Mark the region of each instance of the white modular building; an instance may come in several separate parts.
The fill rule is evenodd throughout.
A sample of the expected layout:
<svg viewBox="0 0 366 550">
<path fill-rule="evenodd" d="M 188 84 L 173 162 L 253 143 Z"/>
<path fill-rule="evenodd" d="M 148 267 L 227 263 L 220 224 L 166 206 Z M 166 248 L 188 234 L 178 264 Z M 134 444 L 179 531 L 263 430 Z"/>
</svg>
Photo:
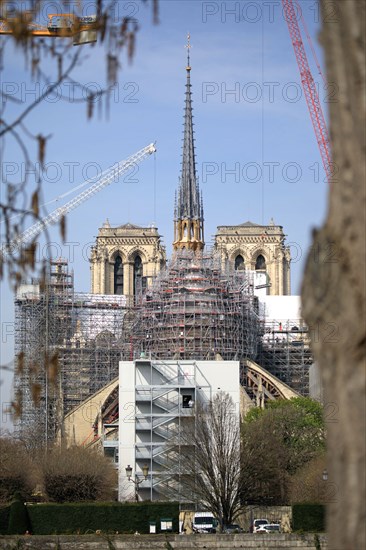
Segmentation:
<svg viewBox="0 0 366 550">
<path fill-rule="evenodd" d="M 209 403 L 216 394 L 221 391 L 228 393 L 234 402 L 236 414 L 232 420 L 239 422 L 240 404 L 240 390 L 239 361 L 198 361 L 150 360 L 143 357 L 137 361 L 120 361 L 119 408 L 119 500 L 184 500 L 180 492 L 180 462 L 181 458 L 179 433 L 186 417 L 194 417 L 198 402 L 202 406 Z M 126 472 L 126 467 L 132 468 L 132 475 L 129 481 Z M 147 479 L 144 478 L 143 469 L 149 467 Z"/>
</svg>

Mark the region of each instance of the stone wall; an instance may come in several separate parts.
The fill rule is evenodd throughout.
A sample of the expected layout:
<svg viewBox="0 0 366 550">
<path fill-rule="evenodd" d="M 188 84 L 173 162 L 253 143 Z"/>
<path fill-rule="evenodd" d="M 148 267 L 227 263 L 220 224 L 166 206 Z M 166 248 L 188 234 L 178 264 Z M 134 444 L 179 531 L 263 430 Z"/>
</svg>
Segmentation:
<svg viewBox="0 0 366 550">
<path fill-rule="evenodd" d="M 8 536 L 0 537 L 0 550 L 129 550 L 165 550 L 169 548 L 173 550 L 205 549 L 210 550 L 234 550 L 238 548 L 267 550 L 272 549 L 302 550 L 310 548 L 314 549 L 319 548 L 318 541 L 322 550 L 327 550 L 327 543 L 325 534 L 311 534 L 302 535 L 292 534 L 261 535 L 249 534 L 238 534 L 236 535 L 145 535 L 113 535 L 109 537 L 103 535 L 65 536 Z"/>
</svg>

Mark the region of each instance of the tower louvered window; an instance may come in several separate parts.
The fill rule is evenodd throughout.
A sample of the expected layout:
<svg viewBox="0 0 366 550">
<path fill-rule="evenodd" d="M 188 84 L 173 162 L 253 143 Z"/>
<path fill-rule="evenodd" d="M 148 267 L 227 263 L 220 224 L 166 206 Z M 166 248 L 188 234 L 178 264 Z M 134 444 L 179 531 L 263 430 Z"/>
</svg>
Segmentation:
<svg viewBox="0 0 366 550">
<path fill-rule="evenodd" d="M 123 295 L 123 267 L 122 260 L 121 256 L 118 255 L 115 260 L 114 267 L 114 294 L 121 295 Z"/>
</svg>

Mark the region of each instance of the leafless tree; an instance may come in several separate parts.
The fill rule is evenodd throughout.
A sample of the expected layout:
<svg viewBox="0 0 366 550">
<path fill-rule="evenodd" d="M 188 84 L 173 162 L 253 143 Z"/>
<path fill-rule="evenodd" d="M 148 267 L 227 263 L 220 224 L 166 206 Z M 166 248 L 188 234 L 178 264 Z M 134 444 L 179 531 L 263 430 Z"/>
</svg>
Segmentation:
<svg viewBox="0 0 366 550">
<path fill-rule="evenodd" d="M 90 2 L 80 0 L 72 3 L 72 36 L 68 37 L 66 28 L 59 31 L 58 37 L 40 37 L 35 34 L 35 30 L 46 26 L 45 9 L 48 5 L 42 0 L 31 0 L 27 3 L 0 0 L 0 25 L 3 32 L 0 36 L 0 77 L 12 62 L 12 56 L 6 53 L 7 49 L 15 47 L 23 53 L 26 67 L 24 79 L 28 74 L 39 90 L 31 102 L 13 91 L 19 88 L 18 82 L 6 82 L 0 91 L 0 162 L 3 167 L 7 161 L 7 147 L 11 141 L 17 148 L 17 165 L 25 167 L 13 174 L 2 173 L 2 191 L 0 199 L 0 211 L 2 223 L 0 234 L 0 281 L 7 272 L 10 281 L 15 287 L 35 267 L 36 239 L 25 244 L 18 241 L 26 225 L 42 219 L 48 213 L 42 206 L 42 172 L 45 163 L 47 142 L 57 130 L 50 124 L 50 134 L 44 135 L 27 122 L 31 113 L 54 93 L 65 102 L 86 104 L 86 113 L 88 118 L 92 117 L 96 106 L 108 115 L 110 95 L 118 79 L 118 73 L 122 66 L 122 53 L 126 52 L 127 58 L 130 62 L 134 54 L 137 33 L 139 26 L 136 17 L 119 15 L 119 0 L 95 0 L 96 20 L 91 26 L 97 35 L 97 41 L 105 45 L 106 86 L 96 89 L 87 87 L 75 79 L 75 74 L 95 44 L 73 47 L 73 37 L 81 26 L 82 17 L 89 14 Z M 158 0 L 142 0 L 153 5 L 153 21 L 158 22 Z M 65 14 L 70 12 L 70 0 L 59 0 Z M 61 239 L 65 240 L 66 229 L 64 217 L 60 222 Z M 35 156 L 31 153 L 32 140 L 38 151 Z M 31 183 L 28 176 L 32 173 L 36 173 L 36 181 Z M 25 11 L 25 4 L 30 8 Z"/>
<path fill-rule="evenodd" d="M 89 500 L 114 500 L 116 495 L 117 477 L 117 472 L 112 462 L 97 449 L 88 449 L 77 445 L 69 448 L 55 447 L 47 449 L 40 447 L 26 447 L 23 442 L 10 438 L 0 438 L 0 504 L 9 502 L 15 493 L 19 492 L 24 499 L 31 499 L 36 489 L 44 500 L 49 500 L 55 502 L 73 502 Z"/>
<path fill-rule="evenodd" d="M 240 434 L 239 417 L 231 397 L 226 392 L 220 392 L 205 406 L 197 404 L 195 414 L 183 429 L 181 436 L 183 441 L 183 469 L 182 481 L 186 494 L 204 509 L 213 512 L 222 526 L 233 522 L 241 510 L 240 487 Z"/>
<path fill-rule="evenodd" d="M 57 502 L 71 502 L 101 500 L 113 500 L 115 496 L 115 489 L 117 485 L 117 474 L 112 462 L 96 449 L 87 449 L 83 447 L 74 446 L 69 448 L 56 447 L 39 456 L 39 460 L 45 493 L 50 501 Z"/>
<path fill-rule="evenodd" d="M 44 288 L 47 261 L 36 263 L 36 243 L 38 235 L 29 242 L 22 242 L 21 236 L 26 227 L 37 221 L 41 221 L 47 214 L 47 207 L 43 205 L 42 183 L 48 142 L 58 131 L 50 122 L 50 133 L 44 136 L 30 119 L 39 106 L 56 93 L 59 101 L 86 105 L 86 117 L 91 118 L 96 110 L 108 117 L 110 97 L 118 81 L 118 76 L 124 58 L 130 62 L 134 54 L 139 25 L 135 17 L 122 15 L 118 0 L 95 0 L 96 20 L 92 27 L 96 33 L 98 43 L 103 44 L 105 51 L 105 84 L 97 88 L 83 85 L 76 77 L 81 65 L 92 52 L 94 44 L 73 46 L 73 36 L 67 37 L 67 30 L 60 30 L 58 37 L 40 37 L 34 34 L 39 25 L 46 26 L 45 15 L 47 4 L 42 0 L 30 0 L 26 2 L 11 2 L 0 0 L 0 28 L 11 34 L 0 34 L 0 79 L 2 83 L 0 94 L 0 161 L 1 171 L 0 216 L 0 282 L 5 276 L 14 289 L 32 274 L 37 274 Z M 28 94 L 14 93 L 21 88 L 20 82 L 5 82 L 3 77 L 13 62 L 11 47 L 15 48 L 23 54 L 25 65 L 23 80 L 31 79 L 37 90 L 30 101 Z M 68 14 L 72 7 L 73 34 L 78 32 L 83 16 L 89 15 L 90 2 L 82 1 L 59 0 L 58 4 L 63 7 L 63 13 Z M 58 365 L 57 352 L 46 357 L 44 362 L 35 366 L 35 370 L 47 371 L 47 375 L 51 383 L 57 381 Z M 28 358 L 21 353 L 12 364 L 0 365 L 0 369 L 21 372 Z M 22 406 L 21 394 L 16 394 L 11 407 L 15 416 L 19 416 Z M 142 0 L 147 5 L 152 6 L 153 22 L 158 23 L 158 0 Z M 31 390 L 35 405 L 40 393 L 40 386 L 32 382 Z M 63 242 L 66 238 L 66 221 L 64 217 L 60 221 L 60 235 Z M 16 149 L 16 163 L 9 156 L 10 145 Z M 6 166 L 14 164 L 14 173 L 7 173 Z M 47 227 L 43 231 L 48 239 Z M 35 182 L 30 176 L 35 173 Z"/>
<path fill-rule="evenodd" d="M 29 498 L 34 487 L 37 481 L 37 475 L 32 466 L 32 461 L 21 442 L 16 441 L 10 438 L 0 438 L 0 503 L 9 503 L 16 492 L 19 492 L 23 498 Z"/>
<path fill-rule="evenodd" d="M 243 500 L 248 504 L 269 505 L 280 505 L 287 504 L 287 488 L 290 477 L 287 470 L 288 452 L 278 431 L 278 426 L 273 417 L 267 418 L 263 417 L 251 423 L 243 423 L 242 427 L 241 466 L 241 484 Z"/>
</svg>

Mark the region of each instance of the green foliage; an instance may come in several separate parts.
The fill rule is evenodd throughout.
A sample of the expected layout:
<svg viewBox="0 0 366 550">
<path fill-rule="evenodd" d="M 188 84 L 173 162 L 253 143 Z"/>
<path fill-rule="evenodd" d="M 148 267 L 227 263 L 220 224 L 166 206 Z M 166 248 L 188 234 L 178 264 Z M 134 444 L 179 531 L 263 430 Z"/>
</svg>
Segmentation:
<svg viewBox="0 0 366 550">
<path fill-rule="evenodd" d="M 10 510 L 10 506 L 4 506 L 0 507 L 0 535 L 5 534 L 7 534 L 9 520 Z"/>
<path fill-rule="evenodd" d="M 242 427 L 242 486 L 243 500 L 256 504 L 277 505 L 289 503 L 290 478 L 303 466 L 324 452 L 325 442 L 324 424 L 321 405 L 309 398 L 301 397 L 288 400 L 277 400 L 269 403 L 265 409 L 254 408 L 246 415 Z"/>
<path fill-rule="evenodd" d="M 292 506 L 292 517 L 293 529 L 294 531 L 315 532 L 321 532 L 325 531 L 325 506 L 320 504 L 296 504 Z"/>
<path fill-rule="evenodd" d="M 19 499 L 12 501 L 10 508 L 9 521 L 8 530 L 8 534 L 17 534 L 22 535 L 29 531 L 30 531 L 30 524 L 26 506 L 25 507 L 24 503 Z"/>
<path fill-rule="evenodd" d="M 244 419 L 244 422 L 249 423 L 255 421 L 264 416 L 271 410 L 288 411 L 291 415 L 291 411 L 300 411 L 302 414 L 302 419 L 301 426 L 305 425 L 318 427 L 319 428 L 324 428 L 323 408 L 320 403 L 308 397 L 299 397 L 297 398 L 293 398 L 289 400 L 279 399 L 268 402 L 265 409 L 257 407 L 252 408 L 247 414 Z"/>
<path fill-rule="evenodd" d="M 324 422 L 322 414 L 322 406 L 317 402 L 307 397 L 301 397 L 288 400 L 276 400 L 270 403 L 266 409 L 252 409 L 244 419 L 243 428 L 244 432 L 250 433 L 251 427 L 259 433 L 263 433 L 266 437 L 273 435 L 283 443 L 288 451 L 288 465 L 286 470 L 291 474 L 325 449 L 325 441 Z"/>
<path fill-rule="evenodd" d="M 256 421 L 262 417 L 265 410 L 259 407 L 252 407 L 245 416 L 244 419 L 244 423 L 249 424 Z"/>
<path fill-rule="evenodd" d="M 140 502 L 138 503 L 99 503 L 43 504 L 31 505 L 27 507 L 32 527 L 32 533 L 40 535 L 53 534 L 68 534 L 92 532 L 100 530 L 104 533 L 133 533 L 137 531 L 142 534 L 149 534 L 149 521 L 155 521 L 160 527 L 160 518 L 173 517 L 173 530 L 178 532 L 179 505 L 175 503 L 162 503 Z"/>
<path fill-rule="evenodd" d="M 9 502 L 16 492 L 21 492 L 25 499 L 28 492 L 25 488 L 25 484 L 24 477 L 19 475 L 9 476 L 4 476 L 4 477 L 0 475 L 0 502 Z"/>
</svg>

